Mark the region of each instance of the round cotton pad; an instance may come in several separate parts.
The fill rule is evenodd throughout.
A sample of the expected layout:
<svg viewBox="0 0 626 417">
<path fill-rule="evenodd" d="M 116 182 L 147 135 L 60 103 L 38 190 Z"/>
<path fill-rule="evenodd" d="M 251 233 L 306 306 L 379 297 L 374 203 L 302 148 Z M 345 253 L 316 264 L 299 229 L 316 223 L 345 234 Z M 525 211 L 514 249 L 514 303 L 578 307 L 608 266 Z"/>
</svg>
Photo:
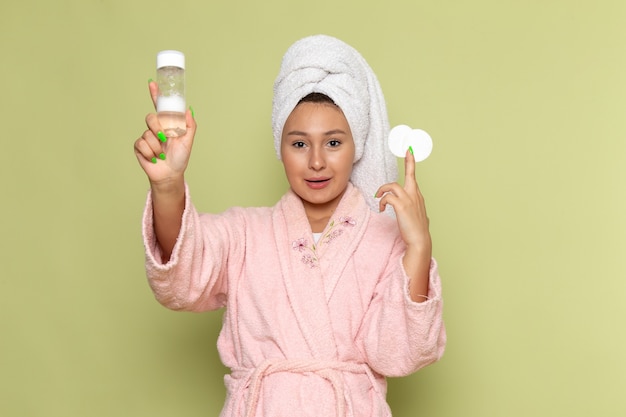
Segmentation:
<svg viewBox="0 0 626 417">
<path fill-rule="evenodd" d="M 432 151 L 433 145 L 432 139 L 428 133 L 420 129 L 413 129 L 406 125 L 399 125 L 390 130 L 388 141 L 390 150 L 396 157 L 405 157 L 407 149 L 411 146 L 414 156 L 416 163 L 425 160 L 429 156 Z"/>
</svg>

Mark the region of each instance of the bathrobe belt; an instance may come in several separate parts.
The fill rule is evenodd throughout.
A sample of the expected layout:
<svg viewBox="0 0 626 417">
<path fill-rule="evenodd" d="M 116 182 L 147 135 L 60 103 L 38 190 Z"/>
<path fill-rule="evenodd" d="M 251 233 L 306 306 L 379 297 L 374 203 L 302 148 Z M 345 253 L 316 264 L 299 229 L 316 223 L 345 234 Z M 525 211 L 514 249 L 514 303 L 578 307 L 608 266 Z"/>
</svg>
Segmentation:
<svg viewBox="0 0 626 417">
<path fill-rule="evenodd" d="M 314 360 L 310 359 L 300 360 L 276 360 L 268 359 L 256 368 L 251 369 L 243 368 L 234 368 L 231 375 L 236 379 L 243 378 L 248 381 L 240 381 L 239 390 L 250 388 L 246 405 L 246 417 L 252 417 L 256 410 L 261 390 L 262 379 L 269 375 L 280 372 L 303 373 L 313 373 L 327 380 L 332 386 L 335 393 L 336 403 L 336 417 L 345 417 L 345 397 L 343 379 L 340 372 L 347 372 L 367 375 L 375 391 L 378 391 L 377 383 L 371 370 L 366 363 Z"/>
</svg>

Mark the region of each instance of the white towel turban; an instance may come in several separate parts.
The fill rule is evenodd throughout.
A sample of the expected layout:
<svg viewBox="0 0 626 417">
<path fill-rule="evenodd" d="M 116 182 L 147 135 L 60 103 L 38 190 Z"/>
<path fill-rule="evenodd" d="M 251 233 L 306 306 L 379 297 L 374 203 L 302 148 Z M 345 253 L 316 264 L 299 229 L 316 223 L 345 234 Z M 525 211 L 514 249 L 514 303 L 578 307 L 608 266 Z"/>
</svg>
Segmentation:
<svg viewBox="0 0 626 417">
<path fill-rule="evenodd" d="M 383 184 L 395 181 L 397 177 L 397 160 L 387 147 L 387 139 L 389 132 L 389 125 L 385 102 L 378 80 L 370 67 L 358 51 L 338 39 L 324 35 L 315 35 L 299 40 L 290 47 L 284 55 L 279 73 L 274 84 L 274 91 L 272 121 L 275 147 L 278 158 L 281 158 L 280 152 L 282 131 L 287 118 L 301 99 L 312 93 L 320 93 L 328 96 L 341 108 L 349 124 L 355 144 L 355 157 L 351 182 L 361 190 L 368 204 L 374 211 L 378 211 L 378 201 L 373 197 L 377 189 Z"/>
</svg>

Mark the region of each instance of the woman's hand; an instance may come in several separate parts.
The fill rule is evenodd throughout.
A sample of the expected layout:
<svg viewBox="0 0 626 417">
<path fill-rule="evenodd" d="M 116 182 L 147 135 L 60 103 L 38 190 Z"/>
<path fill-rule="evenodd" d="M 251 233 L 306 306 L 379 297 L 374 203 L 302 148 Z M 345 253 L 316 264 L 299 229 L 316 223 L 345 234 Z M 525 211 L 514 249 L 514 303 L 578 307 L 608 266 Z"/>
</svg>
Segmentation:
<svg viewBox="0 0 626 417">
<path fill-rule="evenodd" d="M 406 273 L 411 278 L 410 289 L 411 298 L 416 302 L 426 301 L 428 293 L 428 281 L 432 251 L 432 243 L 424 199 L 415 178 L 415 160 L 412 152 L 407 151 L 405 158 L 405 178 L 403 187 L 396 183 L 385 184 L 378 189 L 376 196 L 383 195 L 378 204 L 381 211 L 385 210 L 387 204 L 391 205 L 395 211 L 401 236 L 407 247 L 403 262 Z"/>
<path fill-rule="evenodd" d="M 135 141 L 134 151 L 140 165 L 147 175 L 153 188 L 173 182 L 179 182 L 183 177 L 189 160 L 197 125 L 191 113 L 188 109 L 185 114 L 187 131 L 185 135 L 175 138 L 165 138 L 156 114 L 152 112 L 146 116 L 146 124 L 148 129 L 144 131 L 141 137 Z M 156 108 L 157 85 L 155 82 L 150 82 L 149 87 L 151 98 Z"/>
<path fill-rule="evenodd" d="M 156 114 L 152 113 L 146 116 L 146 123 L 148 128 L 134 144 L 134 151 L 140 165 L 147 175 L 151 184 L 153 217 L 155 236 L 161 248 L 161 259 L 164 263 L 169 260 L 182 224 L 182 217 L 185 207 L 185 190 L 184 173 L 187 167 L 197 126 L 191 112 L 186 110 L 186 134 L 176 138 L 165 138 Z M 156 82 L 149 82 L 149 89 L 153 103 L 156 107 L 157 86 Z"/>
</svg>

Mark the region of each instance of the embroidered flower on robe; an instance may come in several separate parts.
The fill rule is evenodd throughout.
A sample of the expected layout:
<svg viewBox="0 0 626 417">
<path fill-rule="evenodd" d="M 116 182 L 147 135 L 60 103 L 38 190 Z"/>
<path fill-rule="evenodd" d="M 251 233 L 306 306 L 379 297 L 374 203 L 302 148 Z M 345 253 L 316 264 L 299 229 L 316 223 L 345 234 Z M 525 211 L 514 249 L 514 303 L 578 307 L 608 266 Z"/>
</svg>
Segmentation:
<svg viewBox="0 0 626 417">
<path fill-rule="evenodd" d="M 320 238 L 317 245 L 313 243 L 310 247 L 306 238 L 300 238 L 292 242 L 292 249 L 299 252 L 308 251 L 302 255 L 301 260 L 304 264 L 309 266 L 312 268 L 319 266 L 319 260 L 317 250 L 320 245 L 330 243 L 343 234 L 344 229 L 337 229 L 336 226 L 340 225 L 344 228 L 356 226 L 356 222 L 351 216 L 342 216 L 337 223 L 333 220 L 329 224 L 328 229 Z"/>
<path fill-rule="evenodd" d="M 302 256 L 301 261 L 306 265 L 310 266 L 310 268 L 314 268 L 317 266 L 318 262 L 317 258 L 312 256 L 312 255 L 307 253 Z"/>
<path fill-rule="evenodd" d="M 339 229 L 332 231 L 332 233 L 329 233 L 327 237 L 325 242 L 328 243 L 329 243 L 333 240 L 339 236 L 343 233 L 343 229 Z"/>
<path fill-rule="evenodd" d="M 351 226 L 355 226 L 356 224 L 356 222 L 352 217 L 348 216 L 344 216 L 339 219 L 339 222 L 345 227 Z"/>
<path fill-rule="evenodd" d="M 307 248 L 308 243 L 306 239 L 302 238 L 300 238 L 292 243 L 292 246 L 294 250 L 297 250 L 301 252 Z"/>
</svg>

